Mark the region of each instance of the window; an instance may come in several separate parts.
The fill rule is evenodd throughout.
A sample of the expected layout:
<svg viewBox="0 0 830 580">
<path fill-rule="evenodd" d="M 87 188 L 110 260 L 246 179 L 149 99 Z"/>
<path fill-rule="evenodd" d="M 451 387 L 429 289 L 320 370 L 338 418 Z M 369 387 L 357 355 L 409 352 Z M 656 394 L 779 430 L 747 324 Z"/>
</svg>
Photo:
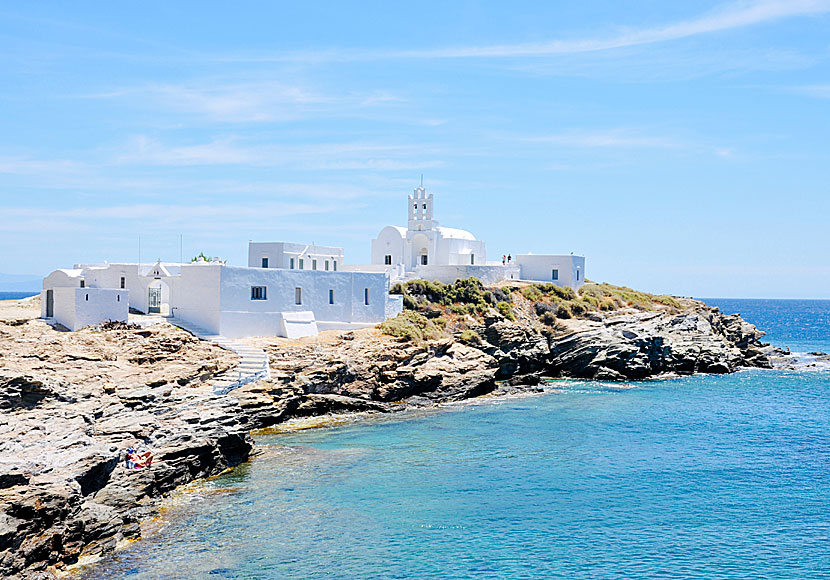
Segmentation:
<svg viewBox="0 0 830 580">
<path fill-rule="evenodd" d="M 580 277 L 580 273 L 578 268 L 576 271 L 576 280 L 579 281 Z"/>
<path fill-rule="evenodd" d="M 262 268 L 268 268 L 269 264 L 269 260 L 267 257 L 263 257 L 262 260 Z"/>
<path fill-rule="evenodd" d="M 295 265 L 295 262 L 294 258 L 290 258 L 290 269 L 294 269 Z"/>
<path fill-rule="evenodd" d="M 89 296 L 88 292 L 85 297 L 85 300 L 88 301 L 89 297 Z"/>
<path fill-rule="evenodd" d="M 314 259 L 312 261 L 312 270 L 317 270 L 317 261 L 318 260 Z"/>
<path fill-rule="evenodd" d="M 427 206 L 424 202 L 423 207 L 424 210 L 428 209 L 427 208 Z"/>
<path fill-rule="evenodd" d="M 559 273 L 558 269 L 553 269 L 552 272 L 552 280 L 558 280 L 559 278 Z"/>
<path fill-rule="evenodd" d="M 428 256 L 425 254 L 421 256 L 421 265 L 428 265 Z"/>
<path fill-rule="evenodd" d="M 333 271 L 337 271 L 337 262 L 335 259 L 333 262 Z"/>
<path fill-rule="evenodd" d="M 334 304 L 335 302 L 335 293 L 334 289 L 330 289 L 329 292 L 329 304 Z"/>
<path fill-rule="evenodd" d="M 267 288 L 264 286 L 251 286 L 251 300 L 267 300 Z"/>
<path fill-rule="evenodd" d="M 295 304 L 300 305 L 302 304 L 302 288 L 296 286 L 295 291 Z"/>
<path fill-rule="evenodd" d="M 125 289 L 125 285 L 126 281 L 125 277 L 120 277 L 120 287 L 121 289 Z"/>
<path fill-rule="evenodd" d="M 85 288 L 85 281 L 86 280 L 82 279 L 80 281 L 80 288 Z"/>
<path fill-rule="evenodd" d="M 117 295 L 117 301 L 120 302 L 120 295 Z"/>
<path fill-rule="evenodd" d="M 471 265 L 475 265 L 475 255 L 473 254 L 471 254 L 470 263 Z"/>
<path fill-rule="evenodd" d="M 302 270 L 304 269 L 304 261 L 301 257 L 299 260 L 299 269 Z"/>
<path fill-rule="evenodd" d="M 365 305 L 369 305 L 369 288 L 365 288 L 364 291 L 364 303 Z"/>
<path fill-rule="evenodd" d="M 329 271 L 329 261 L 325 259 L 324 266 L 325 271 Z"/>
<path fill-rule="evenodd" d="M 392 256 L 390 255 L 385 255 L 385 265 L 391 265 L 392 263 Z"/>
</svg>

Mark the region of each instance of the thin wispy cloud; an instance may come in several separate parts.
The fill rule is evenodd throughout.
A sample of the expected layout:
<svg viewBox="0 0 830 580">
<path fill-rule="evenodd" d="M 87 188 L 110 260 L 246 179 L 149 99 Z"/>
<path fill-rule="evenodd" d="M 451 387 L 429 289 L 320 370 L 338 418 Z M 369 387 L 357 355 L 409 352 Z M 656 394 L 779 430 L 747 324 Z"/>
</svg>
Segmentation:
<svg viewBox="0 0 830 580">
<path fill-rule="evenodd" d="M 623 29 L 618 33 L 610 36 L 580 39 L 554 40 L 543 42 L 449 47 L 414 50 L 354 50 L 344 49 L 256 55 L 223 55 L 215 60 L 230 62 L 341 62 L 371 60 L 412 59 L 514 58 L 533 57 L 597 52 L 666 42 L 769 23 L 788 18 L 813 16 L 830 12 L 830 0 L 757 0 L 728 3 L 697 17 L 656 27 Z"/>
<path fill-rule="evenodd" d="M 264 167 L 290 166 L 295 169 L 319 170 L 359 169 L 388 171 L 437 167 L 443 163 L 437 159 L 424 159 L 421 154 L 423 146 L 405 145 L 395 145 L 357 142 L 349 143 L 298 145 L 294 146 L 256 145 L 244 145 L 239 138 L 233 137 L 218 138 L 206 143 L 191 145 L 168 145 L 157 139 L 139 135 L 130 139 L 115 158 L 116 164 L 178 166 L 221 165 L 246 165 Z M 439 153 L 433 148 L 432 153 Z"/>
<path fill-rule="evenodd" d="M 820 84 L 818 85 L 811 85 L 792 87 L 788 90 L 790 92 L 809 97 L 823 99 L 830 99 L 830 84 Z"/>
<path fill-rule="evenodd" d="M 602 132 L 580 132 L 574 131 L 556 134 L 519 138 L 522 142 L 546 144 L 565 147 L 596 148 L 645 148 L 676 149 L 685 146 L 681 142 L 665 137 L 641 135 L 627 130 L 614 130 Z"/>
<path fill-rule="evenodd" d="M 0 156 L 0 174 L 28 175 L 47 174 L 57 174 L 76 173 L 82 170 L 82 164 L 75 161 L 63 159 L 45 160 L 41 160 L 18 156 Z"/>
<path fill-rule="evenodd" d="M 393 106 L 408 101 L 404 97 L 382 90 L 329 94 L 301 85 L 276 82 L 270 79 L 258 79 L 242 81 L 210 78 L 179 84 L 159 84 L 79 95 L 80 99 L 132 99 L 142 104 L 159 106 L 178 115 L 196 116 L 215 122 L 238 123 L 282 122 L 329 115 L 341 115 L 347 111 Z"/>
</svg>

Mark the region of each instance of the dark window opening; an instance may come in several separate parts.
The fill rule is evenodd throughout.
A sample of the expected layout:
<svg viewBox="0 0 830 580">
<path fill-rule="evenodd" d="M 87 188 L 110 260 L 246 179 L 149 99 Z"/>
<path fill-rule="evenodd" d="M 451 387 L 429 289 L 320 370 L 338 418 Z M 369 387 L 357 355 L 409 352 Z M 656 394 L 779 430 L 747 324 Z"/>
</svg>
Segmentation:
<svg viewBox="0 0 830 580">
<path fill-rule="evenodd" d="M 263 257 L 261 261 L 262 267 L 263 268 L 268 268 L 269 266 L 269 258 L 265 257 Z"/>
<path fill-rule="evenodd" d="M 267 287 L 263 286 L 251 286 L 251 300 L 267 300 Z"/>
<path fill-rule="evenodd" d="M 392 263 L 392 256 L 390 255 L 385 255 L 385 265 L 391 265 Z"/>
</svg>

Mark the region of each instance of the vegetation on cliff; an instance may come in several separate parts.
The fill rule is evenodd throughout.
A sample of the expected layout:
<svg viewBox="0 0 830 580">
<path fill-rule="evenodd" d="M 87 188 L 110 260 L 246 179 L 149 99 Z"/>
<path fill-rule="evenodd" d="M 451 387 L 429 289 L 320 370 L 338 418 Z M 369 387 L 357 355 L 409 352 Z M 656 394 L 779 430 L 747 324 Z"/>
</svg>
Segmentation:
<svg viewBox="0 0 830 580">
<path fill-rule="evenodd" d="M 559 321 L 574 318 L 596 318 L 597 314 L 605 314 L 628 309 L 633 312 L 660 311 L 679 313 L 690 309 L 689 301 L 665 295 L 655 295 L 606 283 L 587 283 L 577 291 L 550 283 L 514 284 L 486 287 L 476 278 L 458 279 L 453 284 L 416 280 L 392 286 L 391 293 L 402 295 L 405 309 L 401 315 L 380 325 L 380 329 L 386 334 L 405 340 L 419 341 L 454 333 L 459 339 L 461 333 L 481 324 L 483 320 L 494 317 L 531 324 L 541 331 L 555 329 Z"/>
</svg>

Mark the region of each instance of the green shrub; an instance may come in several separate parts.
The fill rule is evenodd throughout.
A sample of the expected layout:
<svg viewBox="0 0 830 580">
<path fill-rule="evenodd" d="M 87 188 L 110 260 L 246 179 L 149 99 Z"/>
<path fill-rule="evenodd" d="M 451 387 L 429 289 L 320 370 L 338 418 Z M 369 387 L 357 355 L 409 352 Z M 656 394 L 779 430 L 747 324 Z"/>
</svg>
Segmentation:
<svg viewBox="0 0 830 580">
<path fill-rule="evenodd" d="M 664 295 L 659 295 L 654 298 L 655 302 L 677 309 L 682 309 L 681 303 L 672 296 Z"/>
<path fill-rule="evenodd" d="M 497 306 L 501 302 L 505 302 L 509 303 L 513 301 L 512 300 L 511 293 L 501 288 L 490 288 L 485 294 L 484 298 L 487 303 L 493 306 Z"/>
<path fill-rule="evenodd" d="M 542 294 L 538 288 L 532 285 L 526 287 L 521 290 L 522 295 L 529 301 L 538 301 L 542 299 Z"/>
<path fill-rule="evenodd" d="M 477 345 L 481 343 L 481 339 L 479 335 L 474 330 L 466 329 L 461 332 L 458 338 L 459 341 L 468 344 L 473 345 Z"/>
<path fill-rule="evenodd" d="M 570 307 L 566 304 L 561 304 L 557 311 L 556 316 L 561 319 L 568 319 L 572 318 L 572 313 Z"/>
<path fill-rule="evenodd" d="M 512 308 L 510 304 L 502 301 L 497 304 L 497 309 L 500 314 L 509 320 L 515 320 L 515 316 Z"/>
<path fill-rule="evenodd" d="M 573 300 L 576 298 L 576 294 L 572 288 L 568 287 L 564 287 L 555 285 L 551 285 L 552 287 L 552 294 L 564 300 Z"/>
<path fill-rule="evenodd" d="M 557 319 L 556 313 L 552 311 L 545 311 L 541 317 L 541 321 L 546 325 L 552 327 L 556 325 Z"/>
<path fill-rule="evenodd" d="M 452 297 L 454 302 L 466 304 L 479 304 L 484 302 L 484 289 L 481 281 L 473 277 L 456 280 L 452 287 Z"/>
<path fill-rule="evenodd" d="M 385 334 L 398 338 L 403 341 L 420 342 L 426 339 L 437 338 L 441 335 L 439 326 L 421 314 L 413 311 L 404 311 L 395 318 L 389 319 L 379 325 L 378 328 Z"/>
</svg>

